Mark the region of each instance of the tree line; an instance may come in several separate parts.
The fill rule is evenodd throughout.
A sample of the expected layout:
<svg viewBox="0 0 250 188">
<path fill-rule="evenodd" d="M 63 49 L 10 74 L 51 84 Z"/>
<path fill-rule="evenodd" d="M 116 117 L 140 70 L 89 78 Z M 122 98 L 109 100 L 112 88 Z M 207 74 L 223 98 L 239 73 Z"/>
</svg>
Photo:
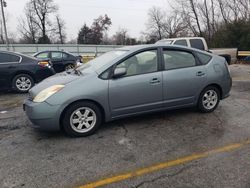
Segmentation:
<svg viewBox="0 0 250 188">
<path fill-rule="evenodd" d="M 250 0 L 179 0 L 175 0 L 175 2 L 171 4 L 172 10 L 171 12 L 166 12 L 163 8 L 155 7 L 151 8 L 148 13 L 147 30 L 144 34 L 146 35 L 147 41 L 152 42 L 165 38 L 195 36 L 204 37 L 207 41 L 210 47 L 237 47 L 240 49 L 250 49 Z"/>
<path fill-rule="evenodd" d="M 152 7 L 148 12 L 145 31 L 141 31 L 141 37 L 136 39 L 129 36 L 129 31 L 125 28 L 119 28 L 117 32 L 112 36 L 108 36 L 108 31 L 112 24 L 111 18 L 106 14 L 98 16 L 90 26 L 84 23 L 74 41 L 67 41 L 66 30 L 66 26 L 64 21 L 58 13 L 58 7 L 53 0 L 29 0 L 24 9 L 24 16 L 19 19 L 18 31 L 21 36 L 18 43 L 61 43 L 96 44 L 107 44 L 130 45 L 146 43 L 153 43 L 158 40 L 165 38 L 196 36 L 204 37 L 208 42 L 209 46 L 214 47 L 238 47 L 241 49 L 250 49 L 250 0 L 177 0 L 173 3 L 170 3 L 171 11 L 158 7 Z M 0 42 L 4 42 L 2 27 L 0 30 Z M 18 42 L 13 40 L 11 42 Z"/>
</svg>

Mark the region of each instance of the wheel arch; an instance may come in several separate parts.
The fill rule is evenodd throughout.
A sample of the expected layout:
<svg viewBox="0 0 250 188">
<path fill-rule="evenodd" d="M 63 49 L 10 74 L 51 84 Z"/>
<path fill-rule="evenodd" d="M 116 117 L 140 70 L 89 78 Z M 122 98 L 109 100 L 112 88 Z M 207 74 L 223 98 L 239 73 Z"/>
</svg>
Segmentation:
<svg viewBox="0 0 250 188">
<path fill-rule="evenodd" d="M 73 102 L 72 102 L 66 106 L 63 110 L 60 115 L 59 122 L 61 131 L 63 129 L 62 124 L 62 120 L 65 113 L 68 108 L 72 105 L 79 102 L 89 102 L 94 104 L 100 109 L 102 117 L 102 121 L 105 122 L 105 111 L 102 105 L 96 101 L 95 100 L 85 99 L 81 99 L 77 100 Z"/>
<path fill-rule="evenodd" d="M 215 87 L 219 90 L 220 94 L 220 100 L 221 100 L 223 96 L 223 92 L 222 88 L 219 84 L 213 83 L 211 84 L 210 84 L 203 88 L 203 90 L 199 93 L 201 93 L 208 87 L 212 87 L 210 86 Z"/>
<path fill-rule="evenodd" d="M 18 71 L 12 74 L 14 75 L 11 76 L 11 80 L 12 82 L 14 78 L 18 75 L 22 74 L 26 74 L 30 76 L 33 80 L 35 83 L 36 81 L 35 74 L 34 74 L 31 72 L 23 70 L 19 70 L 21 71 Z"/>
</svg>

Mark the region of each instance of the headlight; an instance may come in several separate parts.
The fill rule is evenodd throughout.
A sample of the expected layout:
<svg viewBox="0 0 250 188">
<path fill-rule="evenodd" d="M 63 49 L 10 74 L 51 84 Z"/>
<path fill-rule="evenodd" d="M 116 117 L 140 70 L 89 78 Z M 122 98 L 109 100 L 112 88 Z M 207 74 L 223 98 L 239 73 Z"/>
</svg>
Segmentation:
<svg viewBox="0 0 250 188">
<path fill-rule="evenodd" d="M 50 87 L 46 89 L 45 89 L 38 94 L 34 99 L 33 102 L 35 102 L 39 103 L 43 102 L 51 96 L 59 91 L 65 87 L 64 85 L 55 85 Z"/>
</svg>

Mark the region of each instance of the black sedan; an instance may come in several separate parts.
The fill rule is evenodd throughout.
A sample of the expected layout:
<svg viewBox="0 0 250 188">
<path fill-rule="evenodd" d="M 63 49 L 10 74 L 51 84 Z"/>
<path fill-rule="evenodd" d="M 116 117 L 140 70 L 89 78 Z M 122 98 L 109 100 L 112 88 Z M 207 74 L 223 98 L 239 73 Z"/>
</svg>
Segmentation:
<svg viewBox="0 0 250 188">
<path fill-rule="evenodd" d="M 52 62 L 54 70 L 58 73 L 59 72 L 65 71 L 72 68 L 76 67 L 78 62 L 80 63 L 81 61 L 79 58 L 79 57 L 74 56 L 74 55 L 67 52 L 59 51 L 43 51 L 35 54 L 34 57 L 38 58 L 39 59 L 50 59 L 51 63 Z"/>
<path fill-rule="evenodd" d="M 14 90 L 18 92 L 24 93 L 29 91 L 29 89 L 33 87 L 35 83 L 37 83 L 50 76 L 55 74 L 55 72 L 51 65 L 49 61 L 41 61 L 33 57 L 28 56 L 17 53 L 11 52 L 0 51 L 0 90 Z"/>
</svg>

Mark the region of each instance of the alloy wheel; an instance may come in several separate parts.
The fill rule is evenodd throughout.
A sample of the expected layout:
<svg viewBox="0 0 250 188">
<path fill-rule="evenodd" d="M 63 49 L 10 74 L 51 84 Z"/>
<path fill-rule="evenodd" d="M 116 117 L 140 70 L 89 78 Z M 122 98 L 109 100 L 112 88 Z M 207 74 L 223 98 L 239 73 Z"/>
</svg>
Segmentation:
<svg viewBox="0 0 250 188">
<path fill-rule="evenodd" d="M 27 91 L 31 88 L 32 84 L 32 82 L 28 77 L 22 76 L 23 77 L 19 77 L 16 81 L 16 88 L 21 91 Z"/>
<path fill-rule="evenodd" d="M 217 105 L 218 101 L 218 96 L 216 91 L 212 90 L 209 90 L 205 92 L 202 99 L 202 103 L 205 109 L 210 110 L 212 109 Z"/>
<path fill-rule="evenodd" d="M 96 113 L 90 108 L 86 107 L 81 107 L 83 108 L 78 108 L 78 109 L 74 111 L 70 117 L 70 122 L 71 128 L 75 131 L 79 133 L 85 133 L 89 131 L 95 126 L 97 119 Z"/>
</svg>

